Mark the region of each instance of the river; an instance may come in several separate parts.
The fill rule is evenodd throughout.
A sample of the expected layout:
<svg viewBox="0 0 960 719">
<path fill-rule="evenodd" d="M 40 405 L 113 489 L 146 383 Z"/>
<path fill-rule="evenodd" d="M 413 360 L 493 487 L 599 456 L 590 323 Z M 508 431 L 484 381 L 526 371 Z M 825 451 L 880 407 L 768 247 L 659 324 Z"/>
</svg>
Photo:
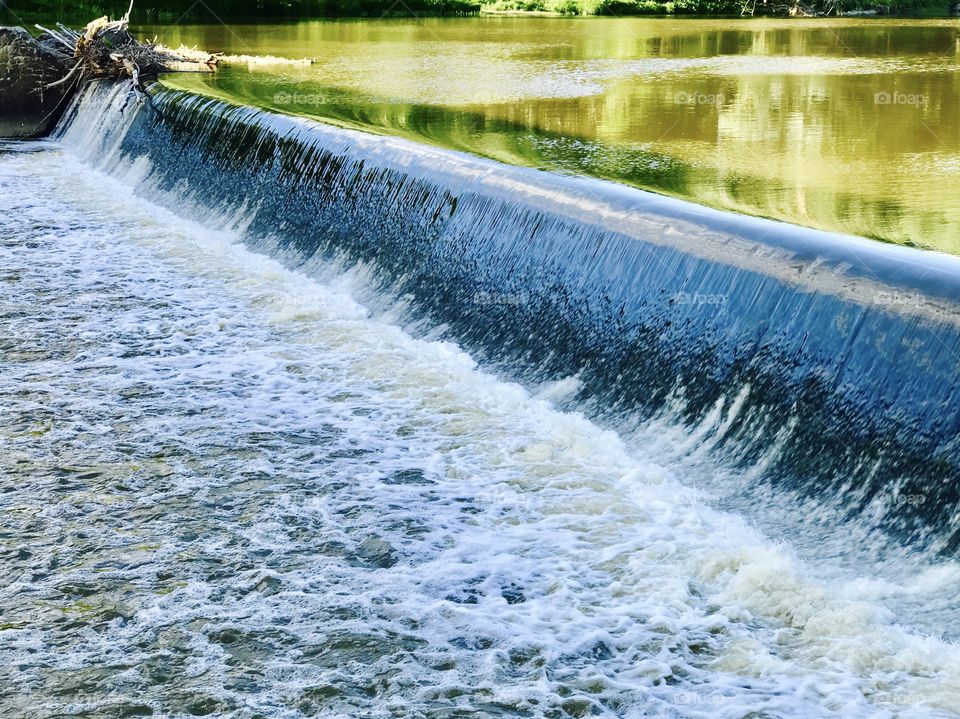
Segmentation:
<svg viewBox="0 0 960 719">
<path fill-rule="evenodd" d="M 958 253 L 960 243 L 960 20 L 731 20 L 730 19 L 496 18 L 313 22 L 279 25 L 224 25 L 145 27 L 140 32 L 175 47 L 182 44 L 231 53 L 313 59 L 311 67 L 225 67 L 214 77 L 176 76 L 169 84 L 278 110 L 400 135 L 513 163 L 609 178 L 718 207 L 834 231 Z"/>
<path fill-rule="evenodd" d="M 51 140 L 0 144 L 0 713 L 12 717 L 430 717 L 938 718 L 960 716 L 957 493 L 958 258 L 741 217 L 587 178 L 554 175 L 479 159 L 544 135 L 530 112 L 523 130 L 454 133 L 459 110 L 402 114 L 400 104 L 336 103 L 359 114 L 329 118 L 378 135 L 237 107 L 285 90 L 289 66 L 256 66 L 211 77 L 176 77 L 144 98 L 105 84 L 87 89 Z M 452 57 L 445 42 L 332 75 L 332 56 L 302 71 L 309 91 L 371 92 L 379 81 L 435 107 L 549 86 L 550 68 L 505 39 L 479 54 L 521 66 L 513 84 L 496 81 L 482 61 L 452 66 L 476 83 L 458 99 L 452 83 L 406 64 Z M 168 29 L 213 47 L 213 38 L 290 56 L 316 54 L 316 34 L 342 34 L 342 53 L 370 50 L 352 38 L 466 31 L 475 20 Z M 557 115 L 618 102 L 584 69 L 557 74 Z M 863 202 L 909 172 L 895 165 L 846 188 Z M 683 22 L 629 20 L 623 28 L 667 26 L 662 46 L 683 45 Z M 543 28 L 618 28 L 617 23 L 544 20 Z M 609 54 L 616 32 L 571 47 Z M 742 44 L 717 39 L 711 58 L 737 57 Z M 492 20 L 487 32 L 509 33 L 531 20 Z M 516 96 L 501 108 L 547 107 L 547 100 Z M 921 220 L 906 198 L 898 227 Z M 623 54 L 653 43 L 644 35 L 622 43 Z M 411 73 L 409 86 L 393 80 L 384 68 Z M 949 23 L 920 24 L 940 39 Z M 712 156 L 734 151 L 713 139 Z M 946 193 L 946 179 L 922 190 Z"/>
</svg>

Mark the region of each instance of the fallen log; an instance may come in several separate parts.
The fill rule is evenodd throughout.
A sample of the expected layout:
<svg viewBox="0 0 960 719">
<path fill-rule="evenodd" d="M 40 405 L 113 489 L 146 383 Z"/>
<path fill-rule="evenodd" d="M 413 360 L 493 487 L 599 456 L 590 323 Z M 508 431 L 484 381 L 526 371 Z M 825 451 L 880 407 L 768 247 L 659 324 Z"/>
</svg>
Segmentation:
<svg viewBox="0 0 960 719">
<path fill-rule="evenodd" d="M 132 80 L 137 88 L 142 89 L 142 82 L 163 73 L 188 71 L 193 72 L 210 72 L 215 69 L 219 61 L 216 55 L 209 55 L 202 61 L 186 57 L 156 44 L 139 42 L 130 32 L 127 16 L 118 21 L 111 21 L 105 16 L 89 23 L 80 33 L 58 23 L 57 31 L 37 25 L 39 29 L 72 51 L 81 67 L 79 74 L 82 80 L 126 77 Z"/>
<path fill-rule="evenodd" d="M 97 79 L 108 79 L 131 82 L 131 91 L 140 94 L 146 83 L 164 72 L 213 72 L 219 63 L 219 56 L 194 53 L 187 57 L 156 44 L 139 42 L 129 31 L 129 12 L 122 20 L 110 21 L 106 16 L 95 20 L 79 31 L 58 23 L 52 28 L 36 25 L 43 34 L 34 39 L 25 29 L 0 27 L 0 137 L 23 139 L 44 136 L 52 130 L 73 94 L 86 82 Z"/>
</svg>

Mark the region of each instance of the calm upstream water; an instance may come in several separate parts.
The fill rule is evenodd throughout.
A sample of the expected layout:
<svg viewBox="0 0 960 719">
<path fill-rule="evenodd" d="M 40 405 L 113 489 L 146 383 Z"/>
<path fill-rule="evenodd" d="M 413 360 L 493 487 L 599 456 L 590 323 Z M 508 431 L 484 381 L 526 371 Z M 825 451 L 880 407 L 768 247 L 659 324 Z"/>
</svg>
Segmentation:
<svg viewBox="0 0 960 719">
<path fill-rule="evenodd" d="M 515 163 L 613 179 L 718 207 L 835 231 L 960 253 L 960 20 L 762 20 L 475 18 L 373 21 L 314 22 L 280 25 L 181 26 L 141 28 L 166 44 L 196 46 L 213 51 L 314 59 L 310 67 L 224 67 L 215 77 L 175 76 L 169 84 L 273 109 L 404 136 Z"/>
</svg>

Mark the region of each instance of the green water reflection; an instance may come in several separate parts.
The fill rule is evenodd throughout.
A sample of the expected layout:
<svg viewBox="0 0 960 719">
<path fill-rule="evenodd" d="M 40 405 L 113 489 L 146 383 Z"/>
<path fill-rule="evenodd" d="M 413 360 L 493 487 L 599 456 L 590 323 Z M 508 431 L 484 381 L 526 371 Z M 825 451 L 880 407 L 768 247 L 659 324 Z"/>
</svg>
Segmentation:
<svg viewBox="0 0 960 719">
<path fill-rule="evenodd" d="M 186 44 L 214 51 L 315 59 L 313 66 L 227 66 L 214 76 L 178 75 L 165 80 L 169 84 L 276 110 L 399 135 L 520 164 L 603 177 L 745 213 L 767 216 L 816 227 L 960 253 L 960 20 L 723 20 L 523 17 L 413 20 L 315 21 L 292 24 L 141 28 L 168 45 Z"/>
</svg>

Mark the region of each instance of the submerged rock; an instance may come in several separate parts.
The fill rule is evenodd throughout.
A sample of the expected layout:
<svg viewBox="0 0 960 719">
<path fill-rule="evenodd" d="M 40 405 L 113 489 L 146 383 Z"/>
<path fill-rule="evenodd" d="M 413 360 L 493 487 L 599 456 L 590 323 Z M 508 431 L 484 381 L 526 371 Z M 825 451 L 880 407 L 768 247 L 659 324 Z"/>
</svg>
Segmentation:
<svg viewBox="0 0 960 719">
<path fill-rule="evenodd" d="M 11 138 L 28 138 L 46 135 L 52 130 L 66 106 L 68 97 L 72 90 L 69 83 L 52 87 L 47 87 L 63 78 L 70 72 L 72 65 L 70 55 L 58 50 L 53 42 L 46 42 L 32 38 L 28 32 L 22 28 L 0 27 L 0 137 Z"/>
<path fill-rule="evenodd" d="M 351 558 L 353 565 L 379 569 L 390 568 L 396 564 L 398 559 L 396 551 L 392 545 L 379 537 L 373 536 L 366 539 L 358 545 Z"/>
</svg>

